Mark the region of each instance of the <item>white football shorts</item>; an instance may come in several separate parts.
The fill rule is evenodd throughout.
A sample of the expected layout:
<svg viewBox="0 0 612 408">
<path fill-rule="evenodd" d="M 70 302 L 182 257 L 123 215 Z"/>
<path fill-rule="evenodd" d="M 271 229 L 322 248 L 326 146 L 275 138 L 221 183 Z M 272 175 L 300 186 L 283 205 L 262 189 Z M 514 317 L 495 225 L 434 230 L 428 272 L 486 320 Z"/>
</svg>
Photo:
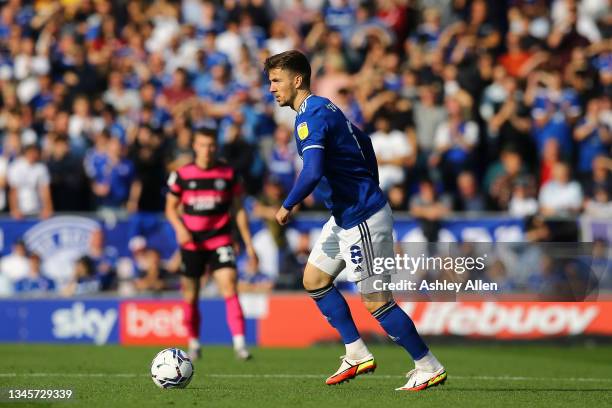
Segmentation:
<svg viewBox="0 0 612 408">
<path fill-rule="evenodd" d="M 333 215 L 325 224 L 310 254 L 308 262 L 335 278 L 340 272 L 347 268 L 348 280 L 352 282 L 360 282 L 371 277 L 388 277 L 395 272 L 387 269 L 383 271 L 379 264 L 381 259 L 394 258 L 393 239 L 393 218 L 390 206 L 386 204 L 383 208 L 358 225 L 349 229 L 344 229 L 336 225 Z"/>
</svg>

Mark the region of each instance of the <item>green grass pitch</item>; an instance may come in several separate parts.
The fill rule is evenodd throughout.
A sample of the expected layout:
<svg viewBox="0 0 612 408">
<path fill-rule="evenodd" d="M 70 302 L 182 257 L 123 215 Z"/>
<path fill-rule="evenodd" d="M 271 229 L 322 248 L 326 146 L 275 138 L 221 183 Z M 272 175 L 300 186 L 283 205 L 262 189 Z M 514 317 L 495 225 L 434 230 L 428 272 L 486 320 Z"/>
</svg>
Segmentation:
<svg viewBox="0 0 612 408">
<path fill-rule="evenodd" d="M 403 374 L 412 368 L 412 364 L 400 349 L 391 345 L 371 347 L 379 364 L 376 373 L 362 376 L 342 385 L 329 387 L 324 384 L 325 377 L 337 368 L 344 348 L 336 346 L 324 346 L 305 349 L 253 349 L 254 359 L 248 362 L 236 361 L 230 348 L 205 346 L 203 359 L 195 363 L 195 375 L 188 388 L 181 390 L 163 390 L 156 387 L 149 377 L 149 363 L 160 347 L 133 347 L 69 345 L 0 345 L 0 388 L 70 388 L 75 390 L 75 400 L 71 402 L 22 402 L 15 404 L 0 400 L 0 407 L 119 407 L 123 408 L 176 407 L 397 407 L 585 407 L 612 406 L 612 346 L 583 347 L 499 344 L 489 346 L 473 345 L 433 346 L 433 350 L 446 366 L 449 376 L 446 384 L 418 393 L 396 392 L 393 388 L 403 385 Z"/>
</svg>

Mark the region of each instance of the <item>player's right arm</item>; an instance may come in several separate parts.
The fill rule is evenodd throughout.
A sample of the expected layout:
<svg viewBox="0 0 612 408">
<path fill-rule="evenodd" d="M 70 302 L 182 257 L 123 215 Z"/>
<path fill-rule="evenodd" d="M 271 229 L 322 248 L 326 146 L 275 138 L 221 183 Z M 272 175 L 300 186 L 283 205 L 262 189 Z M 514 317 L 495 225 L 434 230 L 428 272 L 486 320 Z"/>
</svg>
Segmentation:
<svg viewBox="0 0 612 408">
<path fill-rule="evenodd" d="M 169 191 L 166 197 L 166 203 L 165 214 L 167 219 L 172 226 L 175 232 L 178 244 L 183 245 L 191 241 L 192 241 L 192 235 L 183 223 L 180 214 L 181 199 L 182 189 L 179 177 L 177 172 L 173 172 L 170 176 L 168 181 Z"/>
<path fill-rule="evenodd" d="M 293 208 L 311 194 L 319 182 L 323 175 L 324 160 L 325 154 L 325 135 L 327 131 L 327 123 L 324 116 L 324 112 L 320 108 L 307 117 L 302 117 L 301 122 L 297 126 L 298 142 L 301 148 L 304 166 L 293 187 L 276 215 L 277 222 L 281 225 L 285 225 L 288 221 Z"/>
<path fill-rule="evenodd" d="M 191 233 L 188 230 L 183 223 L 180 217 L 179 209 L 180 205 L 180 198 L 176 196 L 171 193 L 168 193 L 166 199 L 166 204 L 165 213 L 166 217 L 172 226 L 174 230 L 176 235 L 177 241 L 179 245 L 183 245 L 191 241 L 192 239 Z"/>
<path fill-rule="evenodd" d="M 298 143 L 302 153 L 303 167 L 291 191 L 283 203 L 283 207 L 289 210 L 301 202 L 314 191 L 324 172 L 324 164 L 326 140 L 326 135 L 328 131 L 329 111 L 324 107 L 320 106 L 313 111 L 303 115 L 300 120 L 297 126 Z"/>
<path fill-rule="evenodd" d="M 303 159 L 304 165 L 302 170 L 292 189 L 279 210 L 276 215 L 277 222 L 281 225 L 285 225 L 288 222 L 291 211 L 296 205 L 302 202 L 305 198 L 311 194 L 323 176 L 323 167 L 324 153 L 322 149 L 310 149 L 303 152 Z"/>
<path fill-rule="evenodd" d="M 313 149 L 303 152 L 303 167 L 292 189 L 283 203 L 283 207 L 290 211 L 295 206 L 300 203 L 313 192 L 323 175 L 323 169 L 324 153 L 322 149 Z"/>
</svg>

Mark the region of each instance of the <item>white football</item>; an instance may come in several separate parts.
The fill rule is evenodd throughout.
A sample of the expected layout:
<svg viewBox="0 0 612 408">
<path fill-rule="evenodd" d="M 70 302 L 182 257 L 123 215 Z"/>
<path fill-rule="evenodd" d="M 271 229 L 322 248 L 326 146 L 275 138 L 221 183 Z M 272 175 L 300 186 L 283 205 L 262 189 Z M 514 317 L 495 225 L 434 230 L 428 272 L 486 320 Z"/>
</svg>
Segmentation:
<svg viewBox="0 0 612 408">
<path fill-rule="evenodd" d="M 184 351 L 176 348 L 168 348 L 159 352 L 154 358 L 151 365 L 151 374 L 153 382 L 160 388 L 185 388 L 189 383 L 193 377 L 194 369 L 192 362 Z"/>
</svg>

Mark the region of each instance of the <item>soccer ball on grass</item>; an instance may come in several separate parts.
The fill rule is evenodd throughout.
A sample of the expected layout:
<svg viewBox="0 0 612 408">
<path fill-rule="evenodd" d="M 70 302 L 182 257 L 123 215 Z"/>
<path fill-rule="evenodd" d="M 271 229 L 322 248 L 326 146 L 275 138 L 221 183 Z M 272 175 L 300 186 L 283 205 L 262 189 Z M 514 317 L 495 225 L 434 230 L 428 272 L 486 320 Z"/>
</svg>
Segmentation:
<svg viewBox="0 0 612 408">
<path fill-rule="evenodd" d="M 184 388 L 188 385 L 192 378 L 194 370 L 192 362 L 184 351 L 176 348 L 168 348 L 159 352 L 154 358 L 151 365 L 151 374 L 153 382 L 160 388 Z"/>
</svg>

